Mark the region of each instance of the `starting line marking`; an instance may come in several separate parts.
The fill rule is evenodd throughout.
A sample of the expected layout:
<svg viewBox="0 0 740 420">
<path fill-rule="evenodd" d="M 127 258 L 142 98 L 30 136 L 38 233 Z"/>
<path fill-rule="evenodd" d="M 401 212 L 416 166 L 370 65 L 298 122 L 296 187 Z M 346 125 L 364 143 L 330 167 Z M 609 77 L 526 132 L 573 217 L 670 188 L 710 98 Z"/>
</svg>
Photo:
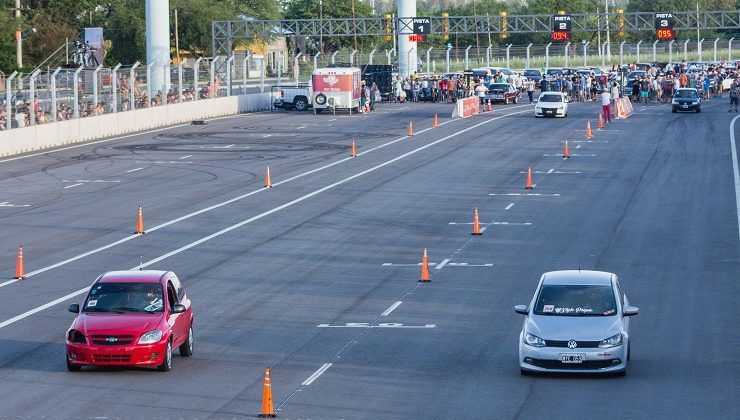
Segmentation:
<svg viewBox="0 0 740 420">
<path fill-rule="evenodd" d="M 533 224 L 530 222 L 497 222 L 485 223 L 481 222 L 480 225 L 499 225 L 522 226 L 528 226 Z M 473 225 L 473 223 L 471 222 L 449 222 L 449 225 Z"/>
<path fill-rule="evenodd" d="M 84 183 L 77 183 L 73 184 L 63 187 L 65 189 L 76 187 L 82 185 L 84 185 Z"/>
<path fill-rule="evenodd" d="M 385 316 L 384 317 L 389 315 L 399 306 L 404 302 L 401 301 L 397 301 L 392 305 L 385 311 L 380 315 L 383 316 Z"/>
<path fill-rule="evenodd" d="M 301 384 L 304 386 L 307 386 L 314 382 L 317 378 L 323 374 L 328 368 L 332 366 L 332 363 L 326 363 L 322 366 Z"/>
<path fill-rule="evenodd" d="M 439 267 L 435 269 L 440 269 L 445 266 L 456 267 L 491 267 L 494 265 L 492 263 L 478 264 L 473 264 L 464 262 L 460 263 L 453 263 L 447 262 L 450 260 L 445 260 L 439 263 L 428 262 L 429 266 Z M 400 263 L 383 263 L 382 266 L 387 267 L 419 267 L 423 264 L 419 263 L 410 264 Z"/>
<path fill-rule="evenodd" d="M 436 328 L 436 324 L 414 325 L 406 325 L 399 323 L 382 323 L 375 325 L 371 325 L 371 323 L 364 323 L 346 323 L 345 325 L 341 325 L 321 324 L 317 325 L 317 328 L 385 328 L 408 329 L 421 329 Z"/>
<path fill-rule="evenodd" d="M 138 167 L 140 168 L 136 168 L 126 171 L 126 173 L 130 173 L 134 172 L 145 169 L 142 167 Z"/>
<path fill-rule="evenodd" d="M 516 203 L 511 203 L 504 209 L 506 210 L 510 210 Z"/>
<path fill-rule="evenodd" d="M 28 207 L 31 205 L 27 204 L 21 205 L 11 203 L 6 201 L 7 202 L 2 202 L 0 203 L 0 207 Z"/>
<path fill-rule="evenodd" d="M 582 172 L 578 171 L 557 171 L 553 168 L 547 171 L 532 171 L 533 174 L 579 174 Z M 523 171 L 520 172 L 520 174 L 526 174 L 529 172 Z"/>
<path fill-rule="evenodd" d="M 595 157 L 598 155 L 592 154 L 569 154 L 569 156 L 578 157 Z M 563 154 L 543 154 L 543 156 L 548 157 L 563 157 Z M 576 148 L 576 149 L 581 148 L 579 144 Z"/>
</svg>

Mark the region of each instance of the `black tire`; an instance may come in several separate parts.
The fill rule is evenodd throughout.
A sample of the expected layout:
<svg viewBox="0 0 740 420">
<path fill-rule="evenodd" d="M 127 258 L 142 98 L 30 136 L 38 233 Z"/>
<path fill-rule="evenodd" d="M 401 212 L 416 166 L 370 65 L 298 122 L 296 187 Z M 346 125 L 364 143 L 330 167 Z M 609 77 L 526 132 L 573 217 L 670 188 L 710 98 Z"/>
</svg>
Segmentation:
<svg viewBox="0 0 740 420">
<path fill-rule="evenodd" d="M 171 370 L 172 364 L 172 346 L 171 341 L 168 341 L 162 363 L 156 368 L 161 372 L 167 372 Z"/>
<path fill-rule="evenodd" d="M 699 109 L 698 107 L 696 110 L 696 113 L 700 113 L 701 111 L 700 107 Z"/>
<path fill-rule="evenodd" d="M 71 372 L 80 372 L 82 367 L 78 365 L 74 365 L 70 363 L 69 358 L 66 356 L 65 355 L 66 360 L 67 370 Z"/>
<path fill-rule="evenodd" d="M 192 356 L 193 352 L 193 344 L 194 340 L 193 329 L 192 324 L 189 329 L 188 337 L 184 343 L 180 345 L 179 350 L 180 356 L 184 357 L 188 357 Z"/>
<path fill-rule="evenodd" d="M 293 106 L 296 111 L 305 111 L 308 107 L 308 99 L 302 96 L 297 96 L 299 97 L 294 98 Z"/>
<path fill-rule="evenodd" d="M 674 108 L 672 108 L 672 113 L 677 113 L 677 110 Z"/>
</svg>

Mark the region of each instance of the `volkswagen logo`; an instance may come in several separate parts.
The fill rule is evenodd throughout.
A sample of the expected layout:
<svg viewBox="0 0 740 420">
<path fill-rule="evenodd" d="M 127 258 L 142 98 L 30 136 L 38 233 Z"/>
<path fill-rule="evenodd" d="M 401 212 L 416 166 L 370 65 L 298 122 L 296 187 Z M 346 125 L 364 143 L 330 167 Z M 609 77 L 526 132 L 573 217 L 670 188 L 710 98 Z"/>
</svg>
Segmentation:
<svg viewBox="0 0 740 420">
<path fill-rule="evenodd" d="M 567 344 L 568 348 L 573 349 L 575 349 L 577 346 L 577 342 L 574 340 L 569 340 Z"/>
<path fill-rule="evenodd" d="M 106 341 L 109 342 L 117 342 L 117 337 L 110 337 L 106 338 Z"/>
</svg>

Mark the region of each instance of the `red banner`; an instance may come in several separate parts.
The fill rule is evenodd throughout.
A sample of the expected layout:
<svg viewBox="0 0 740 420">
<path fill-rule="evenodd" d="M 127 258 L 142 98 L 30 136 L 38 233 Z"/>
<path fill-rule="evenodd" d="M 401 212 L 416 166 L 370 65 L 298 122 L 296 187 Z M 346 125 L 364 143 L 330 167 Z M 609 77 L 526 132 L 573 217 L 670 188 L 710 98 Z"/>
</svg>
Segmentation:
<svg viewBox="0 0 740 420">
<path fill-rule="evenodd" d="M 474 115 L 480 113 L 480 99 L 476 96 L 466 98 L 457 100 L 456 105 L 453 111 L 452 118 L 466 118 Z"/>
</svg>

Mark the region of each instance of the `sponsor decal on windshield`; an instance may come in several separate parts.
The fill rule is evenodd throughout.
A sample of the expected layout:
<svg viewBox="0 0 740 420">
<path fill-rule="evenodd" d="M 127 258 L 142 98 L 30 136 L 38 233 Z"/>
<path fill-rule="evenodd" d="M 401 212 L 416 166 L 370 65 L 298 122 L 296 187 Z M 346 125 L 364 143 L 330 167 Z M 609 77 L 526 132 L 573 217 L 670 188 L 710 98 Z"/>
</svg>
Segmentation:
<svg viewBox="0 0 740 420">
<path fill-rule="evenodd" d="M 93 299 L 89 300 L 86 306 L 89 307 L 95 307 L 97 303 L 97 300 L 91 300 Z"/>
<path fill-rule="evenodd" d="M 567 308 L 555 308 L 555 313 L 562 314 L 576 313 L 583 314 L 594 313 L 593 309 L 589 308 L 583 308 L 579 307 L 575 308 L 569 307 L 565 307 Z"/>
</svg>

